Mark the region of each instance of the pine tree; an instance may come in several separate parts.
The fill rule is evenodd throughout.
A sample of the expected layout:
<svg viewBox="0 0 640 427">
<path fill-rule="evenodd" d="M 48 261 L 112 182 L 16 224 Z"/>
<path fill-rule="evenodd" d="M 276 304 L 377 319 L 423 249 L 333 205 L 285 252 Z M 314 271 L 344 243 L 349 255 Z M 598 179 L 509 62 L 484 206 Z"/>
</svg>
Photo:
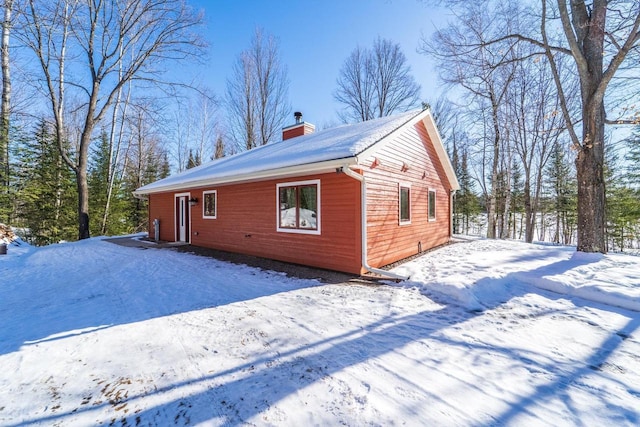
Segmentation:
<svg viewBox="0 0 640 427">
<path fill-rule="evenodd" d="M 520 239 L 522 238 L 523 224 L 522 220 L 524 212 L 524 186 L 522 169 L 518 163 L 515 160 L 512 164 L 512 185 L 511 193 L 512 191 L 511 202 L 512 220 L 511 225 L 513 238 Z M 519 223 L 519 227 L 516 225 Z M 519 228 L 519 234 L 517 231 Z"/>
<path fill-rule="evenodd" d="M 19 200 L 18 213 L 22 219 L 21 223 L 29 230 L 29 238 L 34 244 L 41 245 L 67 240 L 75 239 L 77 219 L 76 213 L 77 195 L 74 176 L 62 161 L 60 154 L 54 142 L 54 137 L 45 121 L 39 123 L 33 137 L 23 143 L 21 149 L 18 153 L 18 162 L 19 172 L 17 178 L 20 183 L 17 196 Z"/>
<path fill-rule="evenodd" d="M 481 210 L 478 200 L 478 196 L 474 193 L 473 186 L 473 181 L 468 168 L 468 154 L 465 148 L 462 152 L 461 159 L 456 170 L 456 174 L 458 178 L 460 189 L 457 193 L 455 199 L 455 209 L 456 215 L 460 217 L 459 224 L 462 232 L 468 235 L 470 228 L 470 222 Z"/>
<path fill-rule="evenodd" d="M 109 142 L 107 133 L 103 130 L 100 135 L 98 147 L 92 154 L 91 162 L 88 179 L 90 199 L 89 209 L 92 214 L 90 225 L 90 231 L 92 235 L 101 235 L 101 218 L 106 206 L 106 199 L 109 182 Z"/>
<path fill-rule="evenodd" d="M 550 189 L 552 200 L 553 210 L 556 220 L 556 229 L 554 235 L 554 243 L 571 244 L 577 220 L 577 186 L 573 169 L 566 157 L 565 151 L 561 143 L 555 142 L 546 171 L 547 178 L 546 183 Z"/>
<path fill-rule="evenodd" d="M 217 159 L 221 158 L 225 156 L 225 145 L 223 140 L 221 136 L 218 136 L 217 140 L 216 141 L 215 150 L 214 154 L 213 159 Z"/>
<path fill-rule="evenodd" d="M 14 182 L 15 172 L 15 151 L 17 148 L 14 143 L 19 137 L 13 133 L 16 133 L 12 127 L 6 140 L 13 142 L 7 147 L 6 155 L 6 163 L 4 166 L 4 173 L 5 187 L 0 190 L 0 223 L 3 222 L 8 225 L 15 225 L 14 222 L 16 210 L 16 186 L 20 183 Z"/>
<path fill-rule="evenodd" d="M 188 161 L 186 167 L 186 169 L 190 169 L 200 165 L 201 163 L 201 159 L 199 153 L 197 153 L 194 157 L 193 152 L 190 148 L 189 152 L 189 156 Z"/>
<path fill-rule="evenodd" d="M 123 193 L 126 197 L 125 220 L 129 228 L 129 232 L 140 232 L 148 229 L 148 201 L 143 199 L 137 198 L 132 195 L 135 190 L 140 187 L 147 184 L 166 177 L 170 175 L 170 166 L 167 152 L 161 149 L 156 148 L 152 148 L 141 154 L 136 153 L 132 159 L 128 162 L 128 166 L 123 184 Z"/>
<path fill-rule="evenodd" d="M 90 210 L 93 214 L 91 218 L 90 229 L 92 235 L 117 235 L 129 232 L 130 228 L 125 219 L 125 200 L 122 193 L 122 184 L 118 178 L 117 174 L 110 174 L 110 144 L 108 134 L 103 130 L 100 135 L 99 139 L 99 143 L 96 149 L 92 154 L 91 163 L 88 180 L 90 193 Z M 112 194 L 107 213 L 107 200 L 110 183 L 110 175 L 113 175 L 113 179 L 117 181 L 112 183 Z M 106 222 L 104 220 L 106 214 Z"/>
<path fill-rule="evenodd" d="M 627 179 L 630 184 L 640 188 L 640 126 L 637 125 L 632 135 L 625 141 L 629 150 L 625 158 L 627 162 Z"/>
<path fill-rule="evenodd" d="M 622 251 L 633 241 L 638 239 L 640 230 L 639 224 L 640 220 L 640 190 L 630 187 L 627 182 L 636 180 L 637 168 L 632 164 L 628 170 L 620 167 L 619 157 L 615 151 L 607 151 L 605 158 L 606 201 L 607 225 L 607 238 L 609 249 Z M 633 159 L 634 153 L 632 152 L 627 156 L 627 160 Z"/>
</svg>

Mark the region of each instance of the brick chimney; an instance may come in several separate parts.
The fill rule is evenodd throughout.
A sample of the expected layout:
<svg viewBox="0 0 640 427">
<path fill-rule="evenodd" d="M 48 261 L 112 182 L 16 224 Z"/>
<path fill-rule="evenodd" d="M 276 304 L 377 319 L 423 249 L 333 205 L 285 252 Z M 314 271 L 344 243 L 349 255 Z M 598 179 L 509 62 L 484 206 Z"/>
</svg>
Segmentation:
<svg viewBox="0 0 640 427">
<path fill-rule="evenodd" d="M 287 140 L 296 137 L 312 133 L 315 131 L 315 125 L 302 121 L 302 112 L 295 112 L 294 115 L 295 120 L 295 124 L 288 126 L 283 128 L 282 141 Z"/>
</svg>

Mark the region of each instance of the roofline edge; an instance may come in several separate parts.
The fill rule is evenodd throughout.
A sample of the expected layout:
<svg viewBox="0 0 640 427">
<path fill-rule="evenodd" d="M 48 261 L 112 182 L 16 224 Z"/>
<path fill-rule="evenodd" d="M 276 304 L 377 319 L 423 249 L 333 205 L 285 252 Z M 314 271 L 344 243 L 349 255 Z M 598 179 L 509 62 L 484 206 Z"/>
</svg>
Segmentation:
<svg viewBox="0 0 640 427">
<path fill-rule="evenodd" d="M 248 173 L 235 176 L 231 178 L 228 177 L 215 179 L 207 179 L 195 180 L 191 182 L 174 184 L 160 187 L 146 191 L 138 191 L 139 189 L 133 192 L 135 197 L 146 195 L 175 191 L 180 189 L 195 188 L 217 185 L 225 185 L 246 182 L 288 177 L 314 173 L 328 172 L 333 169 L 337 169 L 346 165 L 355 165 L 357 162 L 356 157 L 348 157 L 334 160 L 306 164 L 268 170 L 255 173 Z"/>
</svg>

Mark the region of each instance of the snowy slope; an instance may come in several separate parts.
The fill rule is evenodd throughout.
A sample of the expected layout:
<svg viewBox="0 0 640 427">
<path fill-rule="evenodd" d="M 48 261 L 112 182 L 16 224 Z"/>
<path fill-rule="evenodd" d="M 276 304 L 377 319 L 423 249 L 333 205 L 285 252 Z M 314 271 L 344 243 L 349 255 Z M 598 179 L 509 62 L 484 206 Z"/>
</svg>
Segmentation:
<svg viewBox="0 0 640 427">
<path fill-rule="evenodd" d="M 0 258 L 0 425 L 363 425 L 639 425 L 640 417 L 640 313 L 613 305 L 625 299 L 631 309 L 640 301 L 640 258 L 620 255 L 577 256 L 569 248 L 480 240 L 449 245 L 395 269 L 412 275 L 411 281 L 394 285 L 325 284 L 167 250 L 126 248 L 97 239 L 85 241 L 38 248 L 9 246 L 9 254 Z"/>
</svg>

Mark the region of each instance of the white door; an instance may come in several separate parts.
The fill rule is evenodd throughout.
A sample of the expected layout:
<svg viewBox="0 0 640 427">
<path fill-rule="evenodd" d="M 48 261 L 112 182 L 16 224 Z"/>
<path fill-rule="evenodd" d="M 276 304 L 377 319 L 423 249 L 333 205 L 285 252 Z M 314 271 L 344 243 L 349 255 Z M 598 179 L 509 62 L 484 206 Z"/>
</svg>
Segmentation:
<svg viewBox="0 0 640 427">
<path fill-rule="evenodd" d="M 189 221 L 188 214 L 188 196 L 177 196 L 176 199 L 176 207 L 177 237 L 177 241 L 182 242 L 188 242 L 188 225 Z"/>
</svg>

